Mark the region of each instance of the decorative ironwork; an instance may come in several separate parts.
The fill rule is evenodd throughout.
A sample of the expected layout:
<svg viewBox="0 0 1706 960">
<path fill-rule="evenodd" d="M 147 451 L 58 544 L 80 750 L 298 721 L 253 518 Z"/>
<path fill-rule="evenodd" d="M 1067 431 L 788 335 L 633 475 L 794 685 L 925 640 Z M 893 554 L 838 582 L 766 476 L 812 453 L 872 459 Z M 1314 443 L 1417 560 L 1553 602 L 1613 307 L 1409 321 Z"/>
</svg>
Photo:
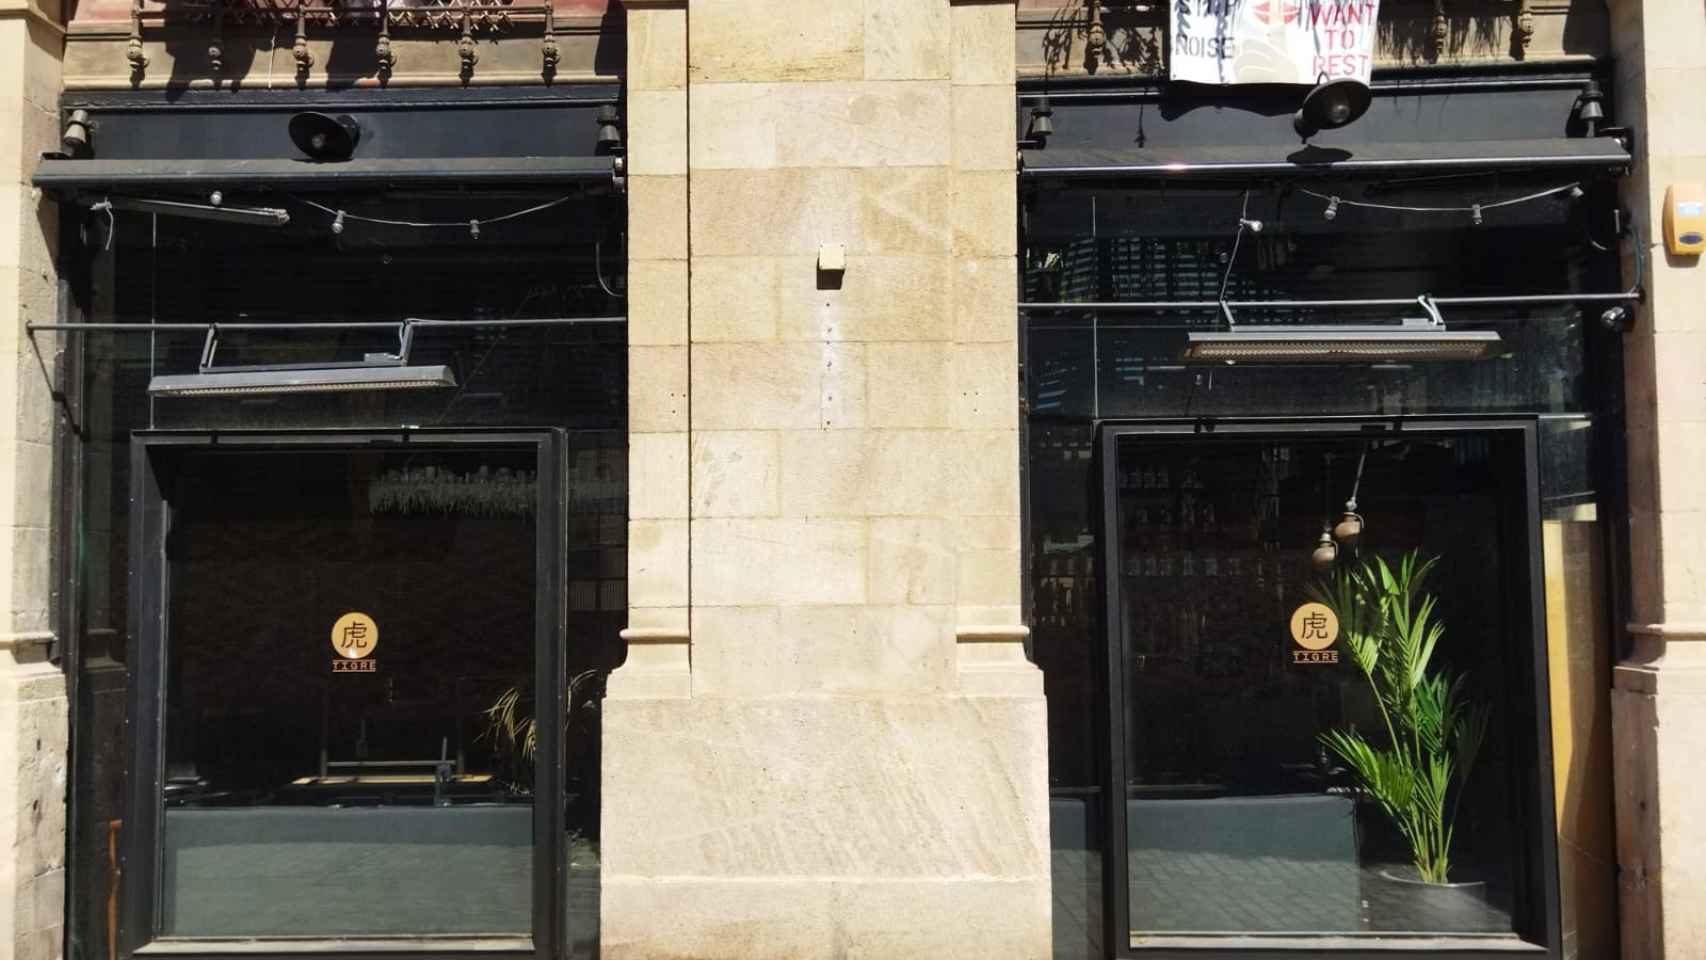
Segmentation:
<svg viewBox="0 0 1706 960">
<path fill-rule="evenodd" d="M 378 28 L 374 51 L 380 80 L 388 79 L 398 61 L 391 40 L 392 28 L 459 32 L 457 47 L 465 80 L 478 62 L 477 37 L 507 34 L 526 23 L 539 23 L 543 76 L 553 76 L 562 58 L 551 0 L 133 0 L 126 58 L 138 80 L 148 67 L 144 31 L 171 23 L 208 24 L 207 62 L 216 75 L 224 70 L 225 29 L 228 23 L 239 28 L 290 25 L 295 30 L 292 51 L 299 77 L 304 79 L 316 60 L 308 42 L 309 31 Z"/>
<path fill-rule="evenodd" d="M 1084 61 L 1087 69 L 1092 70 L 1103 61 L 1106 50 L 1106 35 L 1102 20 L 1102 3 L 1092 1 L 1088 6 L 1089 21 L 1086 36 L 1086 45 Z"/>
<path fill-rule="evenodd" d="M 379 19 L 380 32 L 375 45 L 375 57 L 377 64 L 377 76 L 381 83 L 387 83 L 397 63 L 397 56 L 391 47 L 390 32 L 390 18 L 388 8 L 388 0 L 380 0 L 382 13 Z"/>
<path fill-rule="evenodd" d="M 314 62 L 314 57 L 307 44 L 306 27 L 306 20 L 299 14 L 296 18 L 296 31 L 292 51 L 299 79 L 305 79 Z"/>
<path fill-rule="evenodd" d="M 554 3 L 547 2 L 545 6 L 545 28 L 541 45 L 542 63 L 542 75 L 548 80 L 554 77 L 560 62 L 561 55 L 555 31 Z"/>
<path fill-rule="evenodd" d="M 134 78 L 140 78 L 150 61 L 145 54 L 141 31 L 143 0 L 133 0 L 131 31 L 127 41 L 126 56 Z"/>
<path fill-rule="evenodd" d="M 458 42 L 458 52 L 461 62 L 460 72 L 462 79 L 465 83 L 471 80 L 475 65 L 478 61 L 478 56 L 472 32 L 471 15 L 465 10 L 462 16 L 462 29 L 461 36 Z"/>
</svg>

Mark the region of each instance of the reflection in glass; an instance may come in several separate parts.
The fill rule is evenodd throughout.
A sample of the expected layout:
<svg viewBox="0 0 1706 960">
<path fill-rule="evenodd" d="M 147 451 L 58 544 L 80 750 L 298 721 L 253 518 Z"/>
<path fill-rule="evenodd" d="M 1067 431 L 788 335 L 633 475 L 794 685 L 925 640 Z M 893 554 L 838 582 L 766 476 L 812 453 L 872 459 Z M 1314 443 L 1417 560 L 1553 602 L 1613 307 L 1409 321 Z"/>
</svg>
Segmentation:
<svg viewBox="0 0 1706 960">
<path fill-rule="evenodd" d="M 1320 204 L 1285 186 L 1172 186 L 1043 190 L 1033 199 L 1024 242 L 1024 300 L 1075 306 L 1026 310 L 1028 400 L 1034 415 L 1116 417 L 1377 414 L 1586 410 L 1595 379 L 1615 372 L 1594 354 L 1616 349 L 1616 337 L 1598 329 L 1579 304 L 1440 305 L 1451 331 L 1495 331 L 1502 345 L 1484 360 L 1339 363 L 1199 362 L 1184 357 L 1188 333 L 1228 328 L 1219 300 L 1271 305 L 1236 307 L 1233 318 L 1240 325 L 1392 324 L 1429 318 L 1416 296 L 1447 298 L 1612 290 L 1617 282 L 1615 258 L 1592 247 L 1588 211 L 1602 199 L 1596 191 L 1578 199 L 1566 193 L 1489 212 L 1481 224 L 1448 216 L 1346 207 L 1329 221 Z M 1513 196 L 1559 186 L 1557 177 L 1445 177 L 1421 182 L 1346 180 L 1332 186 L 1344 198 L 1429 207 L 1456 203 L 1467 188 Z M 1347 307 L 1309 303 L 1354 299 L 1398 300 L 1398 305 Z M 1095 310 L 1094 303 L 1164 303 L 1162 308 Z M 1239 237 L 1239 218 L 1246 215 L 1264 226 Z"/>
<path fill-rule="evenodd" d="M 1104 670 L 1097 665 L 1105 656 L 1105 639 L 1099 625 L 1102 596 L 1093 505 L 1093 426 L 1074 423 L 1033 423 L 1028 432 L 1029 537 L 1027 570 L 1032 655 L 1042 671 L 1048 710 L 1052 916 L 1055 960 L 1098 960 L 1102 957 L 1103 859 L 1106 813 L 1101 782 L 1105 744 L 1095 706 Z"/>
<path fill-rule="evenodd" d="M 518 700 L 532 701 L 535 637 L 535 462 L 532 450 L 509 452 L 187 454 L 172 473 L 165 753 L 162 932 L 170 936 L 282 936 L 399 933 L 526 934 L 531 928 L 533 756 L 528 740 L 509 736 Z"/>
<path fill-rule="evenodd" d="M 1133 938 L 1154 934 L 1411 932 L 1510 935 L 1517 866 L 1511 736 L 1519 707 L 1517 658 L 1527 649 L 1526 588 L 1509 504 L 1522 502 L 1517 451 L 1485 434 L 1365 439 L 1132 441 L 1121 444 L 1118 460 L 1118 525 L 1126 695 L 1128 861 Z M 1311 563 L 1323 531 L 1339 522 L 1353 490 L 1365 525 L 1361 537 L 1336 549 L 1339 569 L 1412 551 L 1443 558 L 1426 583 L 1444 631 L 1430 669 L 1463 676 L 1462 698 L 1488 711 L 1488 734 L 1465 782 L 1452 847 L 1451 887 L 1415 882 L 1412 848 L 1382 807 L 1322 737 L 1330 730 L 1350 731 L 1383 749 L 1390 743 L 1373 688 L 1353 661 L 1343 635 L 1319 653 L 1297 639 L 1292 619 L 1331 573 Z"/>
</svg>

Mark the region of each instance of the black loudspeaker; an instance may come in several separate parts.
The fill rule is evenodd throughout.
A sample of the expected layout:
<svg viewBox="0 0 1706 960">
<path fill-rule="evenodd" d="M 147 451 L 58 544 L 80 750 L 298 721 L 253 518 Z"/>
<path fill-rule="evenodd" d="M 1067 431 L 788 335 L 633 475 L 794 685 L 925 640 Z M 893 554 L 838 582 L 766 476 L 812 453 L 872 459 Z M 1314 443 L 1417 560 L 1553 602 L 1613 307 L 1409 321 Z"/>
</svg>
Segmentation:
<svg viewBox="0 0 1706 960">
<path fill-rule="evenodd" d="M 1319 131 L 1343 127 L 1361 117 L 1371 105 L 1372 93 L 1368 86 L 1356 80 L 1347 78 L 1319 83 L 1306 96 L 1300 109 L 1294 114 L 1293 124 L 1296 131 L 1305 141 Z"/>
<path fill-rule="evenodd" d="M 293 115 L 289 122 L 288 132 L 293 143 L 309 158 L 316 161 L 341 161 L 349 159 L 353 154 L 360 137 L 360 125 L 349 115 L 330 116 L 314 112 L 303 112 Z"/>
</svg>

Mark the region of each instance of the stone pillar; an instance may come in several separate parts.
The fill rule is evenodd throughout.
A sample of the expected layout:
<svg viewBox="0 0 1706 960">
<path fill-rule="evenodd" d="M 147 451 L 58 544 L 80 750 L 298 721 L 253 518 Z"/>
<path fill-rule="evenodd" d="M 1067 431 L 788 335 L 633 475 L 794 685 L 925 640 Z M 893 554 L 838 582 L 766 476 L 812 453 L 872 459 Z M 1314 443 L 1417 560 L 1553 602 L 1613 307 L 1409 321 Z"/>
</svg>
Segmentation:
<svg viewBox="0 0 1706 960">
<path fill-rule="evenodd" d="M 1044 957 L 1050 950 L 1045 714 L 1039 672 L 1025 658 L 1020 614 L 1013 1 L 885 0 L 827 4 L 784 0 L 628 1 L 631 313 L 677 338 L 653 347 L 634 325 L 630 662 L 613 675 L 605 715 L 601 949 L 611 959 L 662 957 Z M 821 270 L 819 258 L 845 252 L 845 270 Z"/>
<path fill-rule="evenodd" d="M 1616 119 L 1637 131 L 1637 162 L 1623 193 L 1645 251 L 1644 285 L 1650 294 L 1625 342 L 1629 469 L 1632 654 L 1615 667 L 1613 681 L 1614 754 L 1623 956 L 1626 960 L 1677 960 L 1706 955 L 1706 800 L 1706 597 L 1706 485 L 1699 474 L 1706 457 L 1706 272 L 1699 258 L 1670 258 L 1661 247 L 1660 216 L 1665 188 L 1674 182 L 1706 182 L 1706 125 L 1702 125 L 1699 91 L 1706 88 L 1706 10 L 1699 5 L 1639 0 L 1612 0 L 1612 35 L 1616 66 Z"/>
<path fill-rule="evenodd" d="M 54 266 L 56 209 L 27 184 L 38 156 L 58 140 L 57 106 L 63 33 L 57 10 L 28 0 L 0 0 L 0 351 L 6 359 L 0 369 L 0 607 L 7 619 L 0 626 L 0 955 L 19 960 L 46 960 L 63 956 L 64 881 L 67 766 L 67 704 L 62 674 L 47 658 L 51 643 L 53 464 L 55 409 L 48 377 L 54 364 L 55 338 L 45 336 L 33 343 L 23 330 L 27 320 L 50 321 L 56 317 L 57 281 Z"/>
<path fill-rule="evenodd" d="M 688 426 L 687 54 L 685 0 L 629 0 L 627 5 L 626 149 L 629 231 L 628 273 L 630 505 L 628 561 L 629 627 L 622 633 L 629 646 L 627 661 L 609 680 L 608 697 L 613 700 L 687 697 L 690 692 L 688 649 Z"/>
</svg>

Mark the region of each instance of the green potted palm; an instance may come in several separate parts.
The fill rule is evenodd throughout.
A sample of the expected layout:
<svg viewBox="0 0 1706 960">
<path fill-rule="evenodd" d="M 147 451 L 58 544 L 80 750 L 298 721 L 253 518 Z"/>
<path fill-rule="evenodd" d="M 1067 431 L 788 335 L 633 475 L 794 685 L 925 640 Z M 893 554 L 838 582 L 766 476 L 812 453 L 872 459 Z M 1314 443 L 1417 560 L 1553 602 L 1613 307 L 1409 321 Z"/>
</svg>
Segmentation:
<svg viewBox="0 0 1706 960">
<path fill-rule="evenodd" d="M 1349 655 L 1368 683 L 1383 728 L 1371 734 L 1349 726 L 1320 733 L 1320 743 L 1346 765 L 1361 798 L 1372 801 L 1407 843 L 1413 862 L 1406 868 L 1380 870 L 1382 880 L 1405 888 L 1395 901 L 1407 905 L 1403 925 L 1416 930 L 1462 930 L 1472 927 L 1482 908 L 1483 883 L 1453 883 L 1451 853 L 1457 815 L 1488 726 L 1488 707 L 1472 702 L 1464 678 L 1432 663 L 1446 628 L 1437 615 L 1438 599 L 1422 588 L 1439 557 L 1423 558 L 1413 550 L 1391 565 L 1377 557 L 1344 569 L 1312 589 L 1312 597 L 1335 611 Z"/>
</svg>

